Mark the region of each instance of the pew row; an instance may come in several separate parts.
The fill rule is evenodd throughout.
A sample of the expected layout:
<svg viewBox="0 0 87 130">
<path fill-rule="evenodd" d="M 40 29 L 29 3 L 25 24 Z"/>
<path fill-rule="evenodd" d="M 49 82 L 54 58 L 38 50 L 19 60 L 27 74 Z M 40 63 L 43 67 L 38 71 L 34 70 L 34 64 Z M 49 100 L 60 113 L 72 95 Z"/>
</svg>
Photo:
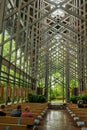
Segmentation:
<svg viewBox="0 0 87 130">
<path fill-rule="evenodd" d="M 22 125 L 12 124 L 4 123 L 0 123 L 0 130 L 27 130 L 27 126 L 26 125 Z"/>
</svg>

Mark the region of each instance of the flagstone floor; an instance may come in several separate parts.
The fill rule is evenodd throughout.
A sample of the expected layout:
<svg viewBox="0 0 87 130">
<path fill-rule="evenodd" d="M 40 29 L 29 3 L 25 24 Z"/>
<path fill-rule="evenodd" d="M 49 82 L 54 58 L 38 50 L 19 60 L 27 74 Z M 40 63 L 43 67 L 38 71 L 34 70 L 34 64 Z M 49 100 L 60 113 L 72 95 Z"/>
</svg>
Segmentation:
<svg viewBox="0 0 87 130">
<path fill-rule="evenodd" d="M 47 111 L 49 112 L 47 114 L 41 122 L 41 125 L 39 125 L 38 130 L 81 130 L 81 128 L 78 128 L 78 127 L 74 125 L 67 112 L 65 111 L 67 110 L 51 110 L 53 109 Z"/>
</svg>

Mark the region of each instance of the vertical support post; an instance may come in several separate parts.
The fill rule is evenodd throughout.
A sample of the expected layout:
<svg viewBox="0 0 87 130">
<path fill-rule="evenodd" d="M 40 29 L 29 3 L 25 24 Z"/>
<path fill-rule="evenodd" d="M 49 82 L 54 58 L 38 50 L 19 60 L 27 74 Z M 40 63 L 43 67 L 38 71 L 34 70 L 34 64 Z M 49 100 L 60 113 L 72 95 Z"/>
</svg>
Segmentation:
<svg viewBox="0 0 87 130">
<path fill-rule="evenodd" d="M 83 32 L 82 32 L 84 25 L 83 27 L 81 26 L 85 23 L 84 22 L 83 20 L 78 20 L 78 28 L 79 32 L 83 35 L 80 36 L 79 34 L 77 39 L 78 41 L 78 79 L 79 91 L 79 95 L 81 95 L 82 91 L 85 90 L 85 66 L 84 57 L 85 59 L 84 54 L 84 36 L 85 36 Z M 78 12 L 79 15 L 83 14 L 82 13 L 80 9 L 80 7 L 79 9 L 80 5 L 82 5 L 83 4 L 83 0 L 82 2 L 82 4 L 80 0 L 78 0 L 77 5 L 78 9 L 79 8 Z M 85 2 L 84 4 L 85 5 Z"/>
<path fill-rule="evenodd" d="M 6 0 L 0 0 L 0 33 L 2 31 L 3 23 L 4 16 L 4 12 Z"/>
<path fill-rule="evenodd" d="M 63 64 L 63 80 L 62 93 L 62 98 L 64 103 L 64 97 L 65 99 L 64 94 L 64 89 L 65 85 L 63 84 L 65 84 L 64 79 L 65 75 L 64 74 L 64 61 Z M 63 52 L 63 59 L 64 57 L 64 51 Z M 64 50 L 64 46 L 63 49 Z"/>
<path fill-rule="evenodd" d="M 47 99 L 48 102 L 48 86 L 49 74 L 49 53 L 48 42 L 45 44 L 47 44 L 46 47 L 46 59 L 45 63 L 46 61 L 45 74 L 45 95 Z"/>
<path fill-rule="evenodd" d="M 67 48 L 66 53 L 66 101 L 68 101 L 70 97 L 70 92 L 69 79 L 69 49 L 67 47 L 66 50 Z"/>
</svg>

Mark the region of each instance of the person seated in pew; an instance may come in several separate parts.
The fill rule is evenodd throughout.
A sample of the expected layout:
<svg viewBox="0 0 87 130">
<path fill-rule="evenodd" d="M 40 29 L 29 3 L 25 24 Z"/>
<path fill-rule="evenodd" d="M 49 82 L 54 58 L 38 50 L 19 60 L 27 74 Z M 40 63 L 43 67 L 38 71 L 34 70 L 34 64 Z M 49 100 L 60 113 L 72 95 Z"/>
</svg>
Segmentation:
<svg viewBox="0 0 87 130">
<path fill-rule="evenodd" d="M 77 102 L 78 108 L 84 108 L 83 101 L 84 100 L 80 100 Z"/>
<path fill-rule="evenodd" d="M 21 117 L 28 117 L 32 118 L 33 116 L 33 115 L 30 110 L 30 108 L 31 107 L 27 106 L 26 105 L 25 110 L 21 115 Z M 34 125 L 38 125 L 39 124 L 39 120 L 37 119 L 34 120 Z"/>
<path fill-rule="evenodd" d="M 12 110 L 11 115 L 13 117 L 20 117 L 22 113 L 21 109 L 21 105 L 18 105 L 17 108 Z"/>
<path fill-rule="evenodd" d="M 6 116 L 6 115 L 5 111 L 4 113 L 5 105 L 1 105 L 0 110 L 0 116 Z"/>
<path fill-rule="evenodd" d="M 27 106 L 26 108 L 25 106 L 25 110 L 21 115 L 21 117 L 33 117 L 33 116 L 30 110 L 29 106 Z"/>
</svg>

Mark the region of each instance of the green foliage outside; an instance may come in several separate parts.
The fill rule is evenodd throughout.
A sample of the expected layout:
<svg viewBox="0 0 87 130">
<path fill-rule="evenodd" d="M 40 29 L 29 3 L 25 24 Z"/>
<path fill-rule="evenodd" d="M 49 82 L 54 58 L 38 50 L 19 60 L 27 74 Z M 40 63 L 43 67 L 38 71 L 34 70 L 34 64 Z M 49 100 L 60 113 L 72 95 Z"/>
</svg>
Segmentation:
<svg viewBox="0 0 87 130">
<path fill-rule="evenodd" d="M 27 98 L 29 102 L 35 102 L 42 103 L 46 102 L 46 97 L 43 95 L 39 95 L 31 94 L 29 93 Z"/>
<path fill-rule="evenodd" d="M 70 81 L 70 88 L 76 88 L 78 86 L 78 82 L 76 80 L 72 79 Z"/>
<path fill-rule="evenodd" d="M 49 97 L 51 100 L 58 99 L 61 97 L 62 91 L 61 93 L 62 90 L 60 86 L 56 86 L 58 87 L 55 87 L 48 91 L 52 91 L 50 92 L 52 93 L 49 92 Z"/>
<path fill-rule="evenodd" d="M 4 98 L 0 98 L 0 104 L 1 104 L 5 103 L 5 99 Z"/>
<path fill-rule="evenodd" d="M 60 69 L 59 67 L 58 71 L 54 72 L 52 76 L 51 77 L 51 87 L 50 85 L 48 90 L 49 100 L 56 100 L 54 99 L 58 100 L 61 100 L 62 98 L 62 90 L 63 88 L 61 83 L 62 81 L 62 77 L 60 73 L 60 71 L 59 73 Z"/>
<path fill-rule="evenodd" d="M 49 98 L 49 99 L 53 100 L 54 99 L 62 99 L 63 83 L 62 85 L 63 79 L 63 75 L 61 73 L 61 63 L 59 67 L 58 65 L 58 71 L 54 71 L 51 78 L 51 89 L 49 85 L 49 88 L 48 92 Z M 11 56 L 11 62 L 15 61 L 15 50 L 14 52 L 15 48 L 15 42 L 13 39 L 11 44 L 10 40 L 9 42 L 8 40 L 8 42 L 4 44 L 3 49 L 3 57 L 4 55 L 7 60 L 8 60 L 10 49 L 10 45 L 12 44 L 12 48 L 11 51 L 12 51 Z M 40 103 L 40 100 L 44 102 L 46 100 L 44 96 L 40 95 L 39 96 L 39 97 L 35 95 L 32 96 L 34 97 L 30 99 L 34 100 L 34 102 L 37 102 L 39 100 Z M 77 83 L 77 81 L 73 79 L 70 79 L 70 87 L 72 88 L 78 86 Z M 1 104 L 2 103 L 5 102 L 6 85 L 6 82 L 2 82 L 4 83 L 5 90 L 3 99 L 0 99 Z M 44 79 L 42 80 L 41 78 L 39 82 L 38 80 L 38 86 L 42 86 L 40 87 L 44 86 Z M 7 72 L 8 68 L 6 66 L 2 65 L 2 70 L 5 72 Z M 14 76 L 14 71 L 10 69 L 10 75 L 12 75 L 11 77 L 9 78 L 12 79 L 14 78 L 12 76 Z M 21 57 L 20 56 L 21 51 L 19 48 L 17 51 L 17 58 Z M 11 35 L 7 35 L 7 31 L 6 33 L 5 31 L 6 35 L 4 38 L 4 40 L 7 40 L 10 36 Z M 1 77 L 2 75 L 3 79 L 8 77 L 7 76 L 5 73 L 1 73 Z M 24 61 L 24 57 L 23 55 L 22 57 L 22 64 Z M 17 73 L 16 72 L 16 77 L 19 78 L 19 74 Z M 19 60 L 17 60 L 17 66 L 19 66 Z M 0 37 L 0 43 L 2 39 L 2 38 L 1 34 Z M 27 87 L 27 84 L 24 84 L 24 87 Z M 20 81 L 20 84 L 22 84 L 22 81 Z M 14 100 L 16 101 L 17 99 L 15 98 Z M 22 75 L 21 78 L 22 79 L 23 79 Z M 25 80 L 26 82 L 26 78 L 25 76 Z M 23 54 L 23 53 L 22 51 L 22 56 Z M 64 93 L 65 95 L 65 92 Z"/>
<path fill-rule="evenodd" d="M 51 87 L 49 87 L 49 93 L 48 93 L 50 101 L 51 100 L 56 100 L 54 99 L 58 100 L 62 100 L 63 98 L 63 90 L 64 92 L 64 97 L 67 97 L 65 96 L 66 94 L 66 85 L 64 85 L 64 90 L 63 87 L 63 83 L 62 82 L 63 78 L 60 72 L 60 70 L 61 66 L 58 71 L 53 74 L 51 78 Z M 70 78 L 69 86 L 70 84 L 70 89 L 75 88 L 79 85 L 78 84 L 77 80 L 71 79 Z M 70 94 L 71 96 L 71 93 Z"/>
</svg>

